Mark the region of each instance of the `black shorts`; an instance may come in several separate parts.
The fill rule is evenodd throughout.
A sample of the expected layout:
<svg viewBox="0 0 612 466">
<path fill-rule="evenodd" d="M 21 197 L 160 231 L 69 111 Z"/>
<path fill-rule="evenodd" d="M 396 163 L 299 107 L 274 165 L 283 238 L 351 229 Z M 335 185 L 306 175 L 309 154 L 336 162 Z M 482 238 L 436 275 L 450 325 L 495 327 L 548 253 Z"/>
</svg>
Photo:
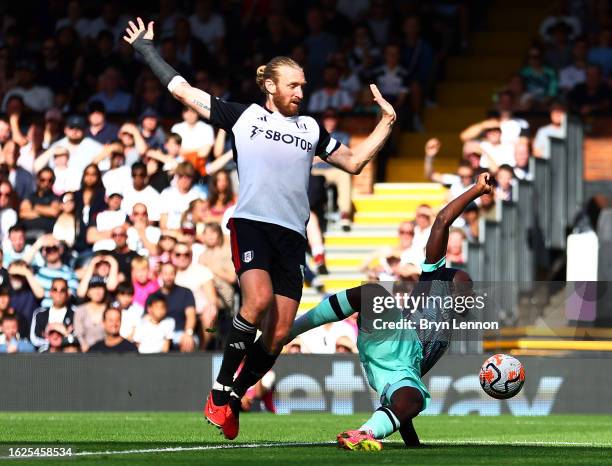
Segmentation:
<svg viewBox="0 0 612 466">
<path fill-rule="evenodd" d="M 270 274 L 274 293 L 291 298 L 299 302 L 302 294 L 304 275 L 306 247 L 306 239 L 296 231 L 271 223 L 239 218 L 231 218 L 227 225 L 230 231 L 232 259 L 238 277 L 247 270 L 256 269 L 265 270 Z"/>
</svg>

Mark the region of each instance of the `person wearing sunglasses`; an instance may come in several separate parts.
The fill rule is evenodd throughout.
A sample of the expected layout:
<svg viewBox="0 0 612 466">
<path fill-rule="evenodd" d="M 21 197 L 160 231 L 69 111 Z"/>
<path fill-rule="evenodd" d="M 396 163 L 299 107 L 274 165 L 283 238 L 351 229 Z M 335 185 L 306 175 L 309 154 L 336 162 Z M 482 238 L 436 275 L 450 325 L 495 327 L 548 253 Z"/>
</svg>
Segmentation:
<svg viewBox="0 0 612 466">
<path fill-rule="evenodd" d="M 70 302 L 70 292 L 67 281 L 62 278 L 56 278 L 51 281 L 49 305 L 43 305 L 34 312 L 30 334 L 30 341 L 36 347 L 43 350 L 48 346 L 48 342 L 45 337 L 45 330 L 49 324 L 61 324 L 65 326 L 68 334 L 73 335 L 75 311 L 74 307 Z"/>
</svg>

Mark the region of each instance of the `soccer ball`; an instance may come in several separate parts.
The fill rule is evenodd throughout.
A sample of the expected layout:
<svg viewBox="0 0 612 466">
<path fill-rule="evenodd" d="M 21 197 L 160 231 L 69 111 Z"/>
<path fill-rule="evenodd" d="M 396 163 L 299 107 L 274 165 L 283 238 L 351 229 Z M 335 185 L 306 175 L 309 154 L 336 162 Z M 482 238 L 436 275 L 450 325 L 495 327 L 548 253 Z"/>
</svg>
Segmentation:
<svg viewBox="0 0 612 466">
<path fill-rule="evenodd" d="M 513 357 L 505 354 L 496 354 L 487 359 L 484 363 L 481 368 L 479 377 L 481 386 L 486 393 L 490 396 L 497 399 L 507 399 L 512 397 L 519 393 L 523 386 L 525 379 L 525 373 L 524 368 L 520 361 Z"/>
</svg>

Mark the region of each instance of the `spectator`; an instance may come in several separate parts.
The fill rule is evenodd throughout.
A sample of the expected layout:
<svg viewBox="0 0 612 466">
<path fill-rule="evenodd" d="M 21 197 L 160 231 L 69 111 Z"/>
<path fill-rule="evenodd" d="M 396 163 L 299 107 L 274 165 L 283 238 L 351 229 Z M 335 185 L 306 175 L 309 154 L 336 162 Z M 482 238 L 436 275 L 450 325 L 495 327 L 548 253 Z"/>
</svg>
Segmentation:
<svg viewBox="0 0 612 466">
<path fill-rule="evenodd" d="M 415 215 L 415 221 L 413 245 L 416 250 L 424 253 L 425 247 L 431 231 L 431 227 L 433 223 L 434 215 L 432 208 L 427 204 L 422 204 L 417 207 Z"/>
<path fill-rule="evenodd" d="M 456 174 L 440 173 L 433 171 L 433 161 L 435 157 L 439 152 L 441 145 L 440 141 L 435 138 L 427 141 L 425 147 L 425 175 L 427 179 L 449 187 L 448 195 L 447 199 L 449 202 L 456 198 L 472 186 L 474 179 L 474 171 L 469 161 L 464 160 L 460 163 Z"/>
<path fill-rule="evenodd" d="M 550 157 L 550 137 L 560 138 L 564 139 L 566 134 L 565 122 L 566 116 L 566 109 L 563 104 L 556 102 L 551 105 L 550 110 L 550 122 L 549 124 L 538 129 L 533 144 L 534 151 L 534 156 L 549 159 Z"/>
<path fill-rule="evenodd" d="M 55 145 L 59 145 L 68 149 L 70 153 L 69 162 L 69 166 L 78 172 L 80 177 L 84 171 L 86 166 L 90 164 L 101 152 L 103 147 L 100 143 L 91 138 L 85 136 L 86 124 L 85 120 L 82 116 L 76 115 L 71 115 L 66 122 L 66 126 L 64 132 L 66 136 L 58 141 L 49 148 L 53 149 Z M 45 157 L 48 161 L 53 153 L 49 150 L 47 150 L 39 157 Z M 53 160 L 50 160 L 50 167 L 54 167 Z"/>
<path fill-rule="evenodd" d="M 102 321 L 104 334 L 104 338 L 91 346 L 88 352 L 93 353 L 123 353 L 138 352 L 138 348 L 132 343 L 121 336 L 120 331 L 122 324 L 122 311 L 115 308 L 108 308 L 103 311 Z"/>
<path fill-rule="evenodd" d="M 301 350 L 303 353 L 322 354 L 334 354 L 336 351 L 336 341 L 342 337 L 348 337 L 354 344 L 356 340 L 355 330 L 343 320 L 338 322 L 328 323 L 306 332 L 300 335 L 301 343 Z"/>
<path fill-rule="evenodd" d="M 588 53 L 588 60 L 590 64 L 597 65 L 600 69 L 604 77 L 608 78 L 612 76 L 612 29 L 609 25 L 600 32 L 598 42 L 596 46 L 591 48 Z"/>
<path fill-rule="evenodd" d="M 24 224 L 18 222 L 8 229 L 8 242 L 6 238 L 2 245 L 3 257 L 3 266 L 6 267 L 11 263 L 25 256 L 32 246 L 26 243 L 26 236 Z M 33 263 L 37 266 L 43 265 L 42 255 L 41 257 L 39 253 L 32 258 Z"/>
<path fill-rule="evenodd" d="M 169 352 L 175 327 L 174 319 L 167 316 L 167 301 L 165 296 L 161 292 L 156 292 L 148 297 L 146 303 L 146 314 L 144 315 L 136 328 L 134 335 L 134 342 L 137 346 L 140 353 L 165 353 Z"/>
<path fill-rule="evenodd" d="M 123 193 L 124 198 L 122 204 L 122 210 L 125 212 L 132 212 L 134 205 L 138 203 L 144 204 L 147 208 L 150 220 L 154 222 L 160 220 L 160 195 L 154 188 L 148 185 L 148 178 L 146 165 L 141 162 L 134 163 L 131 168 L 132 180 L 132 185 L 124 188 Z"/>
<path fill-rule="evenodd" d="M 17 200 L 11 184 L 9 181 L 5 180 L 0 182 L 0 243 L 2 243 L 8 238 L 10 229 L 12 227 L 18 222 L 17 214 L 14 208 L 16 204 Z"/>
<path fill-rule="evenodd" d="M 401 52 L 401 63 L 403 67 L 407 72 L 410 85 L 410 91 L 413 111 L 422 116 L 423 96 L 428 94 L 432 83 L 433 74 L 435 69 L 435 64 L 433 48 L 421 35 L 421 26 L 420 19 L 416 16 L 409 16 L 404 21 L 402 30 L 404 38 L 402 43 Z"/>
<path fill-rule="evenodd" d="M 52 190 L 55 179 L 53 171 L 49 168 L 43 168 L 37 175 L 36 189 L 34 193 L 27 197 L 21 202 L 19 216 L 22 220 L 27 232 L 27 238 L 32 240 L 38 237 L 42 234 L 51 232 L 53 228 L 55 221 L 61 210 L 59 200 Z"/>
<path fill-rule="evenodd" d="M 349 231 L 351 227 L 352 207 L 352 182 L 351 175 L 341 170 L 335 168 L 325 162 L 314 163 L 311 174 L 315 176 L 323 176 L 327 183 L 336 185 L 338 197 L 337 201 L 340 212 L 340 223 L 344 231 Z M 336 140 L 349 147 L 350 139 L 348 134 L 338 129 L 339 118 L 337 112 L 331 109 L 327 109 L 323 114 L 321 120 L 323 126 L 330 135 Z"/>
<path fill-rule="evenodd" d="M 130 282 L 121 282 L 116 289 L 116 299 L 112 306 L 112 307 L 121 311 L 121 321 L 120 336 L 132 342 L 135 329 L 143 316 L 144 310 L 144 306 L 139 306 L 133 302 L 134 294 L 134 289 Z"/>
<path fill-rule="evenodd" d="M 122 78 L 120 71 L 116 68 L 110 67 L 103 72 L 98 81 L 98 88 L 99 92 L 95 94 L 91 97 L 90 101 L 100 101 L 104 106 L 106 111 L 110 114 L 121 113 L 125 113 L 129 112 L 132 106 L 132 96 L 127 92 L 120 90 L 120 86 Z"/>
<path fill-rule="evenodd" d="M 493 172 L 495 172 L 499 166 L 504 164 L 512 166 L 515 166 L 514 153 L 514 145 L 509 143 L 502 143 L 501 138 L 502 133 L 500 126 L 494 126 L 486 129 L 485 128 L 484 139 L 479 145 L 482 155 L 480 161 L 480 167 L 489 169 Z"/>
<path fill-rule="evenodd" d="M 175 133 L 181 136 L 182 140 L 181 145 L 181 155 L 193 164 L 198 156 L 205 159 L 209 156 L 215 140 L 212 126 L 200 120 L 198 114 L 191 108 L 185 107 L 182 112 L 183 121 L 172 126 L 171 133 Z"/>
<path fill-rule="evenodd" d="M 347 55 L 344 53 L 335 53 L 330 62 L 337 68 L 339 75 L 339 87 L 350 95 L 352 102 L 355 103 L 359 93 L 363 88 L 363 87 L 358 74 L 349 67 Z"/>
<path fill-rule="evenodd" d="M 176 56 L 178 60 L 193 69 L 199 69 L 203 67 L 210 67 L 214 60 L 209 52 L 207 47 L 198 39 L 192 34 L 191 25 L 190 21 L 186 17 L 177 16 L 174 27 L 174 35 L 176 51 Z"/>
<path fill-rule="evenodd" d="M 140 124 L 139 130 L 148 148 L 160 149 L 160 148 L 164 147 L 165 141 L 165 134 L 159 123 L 159 113 L 152 108 L 146 108 L 141 114 L 139 118 Z"/>
<path fill-rule="evenodd" d="M 35 189 L 35 183 L 34 178 L 30 172 L 18 165 L 18 161 L 20 153 L 18 144 L 11 140 L 6 142 L 2 148 L 2 158 L 1 163 L 5 165 L 8 170 L 8 179 L 13 187 L 19 199 L 24 199 L 31 195 Z"/>
<path fill-rule="evenodd" d="M 115 243 L 115 247 L 111 254 L 117 261 L 120 273 L 118 281 L 130 280 L 129 279 L 132 275 L 131 263 L 133 259 L 140 256 L 134 251 L 130 249 L 127 243 L 127 226 L 124 224 L 111 229 L 111 237 Z"/>
<path fill-rule="evenodd" d="M 14 260 L 8 267 L 8 275 L 10 282 L 10 305 L 16 312 L 19 322 L 19 332 L 25 335 L 29 335 L 33 313 L 39 306 L 38 302 L 44 295 L 44 290 L 35 278 L 31 270 L 25 261 L 19 260 Z"/>
<path fill-rule="evenodd" d="M 544 60 L 547 66 L 551 67 L 553 70 L 558 71 L 569 65 L 572 60 L 572 48 L 569 39 L 570 29 L 565 23 L 561 22 L 553 26 L 550 30 L 552 41 L 547 45 L 545 54 L 544 55 Z"/>
<path fill-rule="evenodd" d="M 0 335 L 0 353 L 30 353 L 35 351 L 35 349 L 31 343 L 26 339 L 20 336 L 18 325 L 18 318 L 14 315 L 4 315 L 1 322 L 2 335 Z M 0 288 L 0 299 L 8 295 L 8 290 Z"/>
<path fill-rule="evenodd" d="M 567 66 L 560 70 L 559 77 L 559 87 L 564 92 L 568 92 L 578 85 L 584 83 L 586 79 L 586 71 L 588 63 L 587 58 L 588 45 L 586 39 L 582 38 L 576 41 L 572 50 L 573 61 Z"/>
<path fill-rule="evenodd" d="M 336 37 L 324 30 L 324 20 L 322 10 L 318 7 L 312 7 L 307 11 L 306 23 L 308 31 L 303 43 L 307 51 L 307 60 L 306 67 L 309 71 L 309 75 L 313 78 L 312 86 L 316 88 L 321 84 L 319 76 L 322 76 L 325 65 L 332 54 L 336 51 L 338 44 Z"/>
<path fill-rule="evenodd" d="M 128 20 L 125 15 L 121 15 L 118 9 L 119 2 L 108 0 L 103 3 L 102 10 L 102 15 L 92 20 L 89 26 L 88 31 L 90 37 L 96 37 L 102 31 L 110 31 L 112 34 L 113 42 L 117 43 L 120 39 L 124 31 L 128 24 Z"/>
<path fill-rule="evenodd" d="M 68 2 L 66 12 L 67 10 L 67 16 L 58 20 L 55 25 L 55 29 L 56 31 L 68 26 L 73 28 L 81 38 L 85 38 L 89 33 L 90 21 L 82 16 L 80 1 L 74 0 Z"/>
<path fill-rule="evenodd" d="M 161 288 L 160 287 L 159 283 L 150 270 L 148 260 L 143 257 L 135 257 L 132 262 L 131 284 L 134 291 L 133 296 L 132 303 L 144 309 L 147 297 Z"/>
<path fill-rule="evenodd" d="M 2 282 L 0 285 L 0 324 L 4 317 L 11 315 L 15 316 L 15 309 L 10 306 L 10 282 L 6 270 L 3 270 L 2 278 Z"/>
<path fill-rule="evenodd" d="M 371 31 L 376 43 L 380 46 L 387 44 L 392 24 L 391 23 L 392 14 L 390 10 L 388 0 L 372 0 L 370 10 L 367 16 L 367 23 Z"/>
<path fill-rule="evenodd" d="M 109 191 L 106 200 L 107 209 L 98 214 L 87 229 L 86 239 L 88 244 L 93 245 L 93 251 L 110 250 L 114 249 L 115 245 L 112 236 L 112 230 L 126 223 L 127 217 L 125 213 L 121 208 L 123 197 L 121 193 L 117 192 Z"/>
<path fill-rule="evenodd" d="M 45 263 L 36 271 L 35 278 L 44 290 L 44 295 L 41 305 L 47 308 L 51 303 L 51 291 L 54 280 L 60 278 L 67 282 L 71 295 L 75 295 L 78 285 L 78 280 L 72 268 L 63 263 L 62 256 L 64 249 L 63 245 L 55 238 L 52 235 L 48 234 L 40 237 L 33 245 L 24 259 L 27 263 L 31 262 L 31 258 L 40 250 Z"/>
<path fill-rule="evenodd" d="M 463 223 L 463 230 L 468 240 L 478 242 L 479 240 L 479 226 L 480 220 L 479 213 L 479 209 L 478 205 L 474 201 L 467 206 L 462 215 Z"/>
<path fill-rule="evenodd" d="M 140 255 L 147 257 L 157 255 L 158 247 L 158 243 L 161 235 L 161 231 L 158 227 L 151 225 L 149 221 L 147 208 L 144 204 L 136 203 L 129 218 L 131 224 L 127 231 L 128 238 L 127 242 L 130 249 L 135 251 Z"/>
<path fill-rule="evenodd" d="M 61 203 L 61 212 L 54 225 L 52 232 L 53 236 L 68 246 L 68 248 L 72 248 L 75 244 L 76 239 L 79 233 L 80 226 L 75 214 L 75 198 L 74 193 L 68 192 L 62 196 Z"/>
<path fill-rule="evenodd" d="M 201 241 L 206 248 L 200 256 L 198 262 L 212 272 L 213 276 L 213 280 L 217 296 L 217 307 L 231 312 L 234 308 L 234 300 L 235 292 L 234 287 L 237 281 L 237 277 L 233 265 L 231 257 L 231 249 L 224 244 L 224 237 L 219 223 L 210 223 L 205 225 L 201 238 Z"/>
<path fill-rule="evenodd" d="M 30 333 L 30 340 L 33 345 L 39 348 L 46 348 L 48 344 L 45 338 L 48 324 L 62 324 L 65 328 L 66 332 L 63 336 L 71 335 L 73 331 L 73 326 L 75 314 L 75 310 L 69 301 L 69 293 L 68 284 L 66 280 L 62 278 L 53 279 L 50 291 L 51 297 L 47 306 L 44 305 L 34 312 Z"/>
<path fill-rule="evenodd" d="M 194 186 L 195 170 L 193 166 L 187 162 L 181 162 L 177 167 L 175 171 L 175 185 L 167 188 L 161 193 L 160 200 L 161 209 L 160 224 L 160 228 L 167 233 L 178 232 L 181 226 L 181 217 L 189 208 L 190 203 L 195 199 L 204 197 L 199 189 Z"/>
<path fill-rule="evenodd" d="M 161 286 L 160 293 L 165 296 L 167 305 L 168 316 L 174 319 L 175 325 L 172 337 L 173 345 L 178 348 L 181 352 L 192 352 L 196 349 L 198 342 L 195 332 L 197 323 L 196 312 L 196 302 L 192 290 L 176 283 L 178 268 L 172 263 L 168 263 L 161 266 L 160 277 Z M 203 327 L 206 329 L 214 328 L 216 320 L 216 313 L 209 322 L 209 326 Z M 174 250 L 181 247 L 181 243 L 178 243 Z M 176 256 L 176 252 L 173 256 L 173 261 Z M 206 341 L 210 340 L 210 335 Z M 200 266 L 202 270 L 205 267 Z M 205 319 L 201 319 L 204 323 Z"/>
<path fill-rule="evenodd" d="M 287 19 L 283 15 L 276 13 L 271 13 L 265 20 L 265 29 L 261 35 L 256 38 L 257 42 L 257 50 L 261 57 L 260 61 L 266 63 L 275 56 L 286 56 L 290 54 L 294 44 L 295 40 L 289 32 L 288 23 Z"/>
<path fill-rule="evenodd" d="M 105 104 L 99 100 L 90 100 L 88 107 L 88 120 L 89 126 L 87 127 L 86 136 L 95 140 L 101 144 L 107 144 L 117 139 L 119 127 L 113 123 L 108 122 L 106 119 L 106 111 Z"/>
<path fill-rule="evenodd" d="M 568 95 L 568 99 L 570 107 L 573 111 L 578 112 L 585 117 L 594 113 L 609 111 L 611 105 L 612 95 L 609 85 L 602 79 L 601 71 L 599 67 L 595 65 L 589 65 L 586 71 L 586 77 L 585 82 L 576 86 Z"/>
<path fill-rule="evenodd" d="M 220 222 L 228 209 L 236 203 L 236 199 L 228 172 L 224 171 L 219 171 L 210 178 L 208 202 L 208 221 L 216 222 Z"/>
<path fill-rule="evenodd" d="M 513 195 L 512 182 L 514 174 L 513 166 L 505 165 L 501 165 L 498 170 L 495 177 L 497 183 L 497 187 L 495 193 L 496 198 L 503 200 L 509 201 L 513 200 Z"/>
<path fill-rule="evenodd" d="M 323 85 L 318 89 L 314 91 L 310 97 L 308 104 L 308 111 L 311 113 L 320 113 L 329 108 L 340 111 L 349 111 L 353 105 L 353 100 L 350 94 L 339 86 L 339 71 L 335 66 L 327 65 L 323 72 Z"/>
<path fill-rule="evenodd" d="M 348 57 L 350 67 L 354 72 L 363 77 L 367 76 L 372 69 L 375 63 L 377 63 L 381 55 L 380 50 L 374 43 L 371 33 L 367 25 L 362 23 L 355 27 L 352 39 L 353 47 L 350 51 Z"/>
<path fill-rule="evenodd" d="M 89 279 L 86 298 L 86 303 L 79 306 L 75 309 L 74 326 L 74 332 L 78 339 L 83 352 L 87 352 L 89 347 L 104 337 L 104 330 L 102 322 L 104 312 L 108 307 L 108 303 L 106 286 L 103 278 L 99 276 L 94 276 Z"/>
<path fill-rule="evenodd" d="M 104 157 L 109 157 L 110 161 L 108 169 L 102 176 L 102 181 L 107 193 L 112 192 L 120 194 L 126 186 L 132 183 L 130 166 L 126 165 L 126 147 L 118 140 L 104 146 Z"/>
<path fill-rule="evenodd" d="M 43 133 L 43 139 L 42 148 L 47 149 L 54 143 L 62 138 L 62 114 L 60 110 L 56 108 L 51 108 L 45 113 Z M 28 151 L 27 146 L 22 148 L 22 159 L 24 155 L 23 151 Z M 25 166 L 23 167 L 33 172 L 31 165 L 29 169 Z M 39 154 L 32 154 L 32 163 L 35 157 L 33 156 Z"/>
<path fill-rule="evenodd" d="M 414 236 L 415 228 L 413 222 L 409 221 L 404 221 L 399 224 L 398 233 L 399 246 L 395 249 L 385 248 L 378 251 L 371 256 L 367 258 L 362 267 L 362 271 L 367 275 L 370 280 L 389 281 L 394 281 L 403 278 L 407 278 L 415 272 L 420 272 L 420 265 L 424 260 L 425 257 L 424 250 L 414 245 Z"/>
<path fill-rule="evenodd" d="M 456 228 L 451 228 L 448 239 L 446 255 L 446 259 L 448 263 L 454 265 L 465 264 L 466 259 L 463 246 L 466 239 L 466 234 L 462 229 Z"/>
<path fill-rule="evenodd" d="M 50 108 L 53 104 L 53 94 L 48 87 L 36 84 L 35 67 L 33 63 L 27 60 L 20 60 L 15 67 L 15 86 L 5 94 L 2 103 L 2 111 L 8 113 L 8 103 L 12 96 L 20 96 L 27 108 L 35 112 L 44 112 Z"/>
<path fill-rule="evenodd" d="M 44 341 L 44 345 L 39 348 L 39 353 L 54 353 L 77 352 L 79 351 L 69 351 L 67 347 L 78 346 L 73 337 L 62 323 L 56 322 L 58 323 L 49 323 L 44 331 L 45 340 Z"/>
<path fill-rule="evenodd" d="M 80 186 L 79 181 L 81 177 L 81 173 L 69 166 L 69 161 L 70 153 L 66 148 L 60 145 L 56 145 L 53 149 L 49 149 L 53 156 L 53 160 L 55 180 L 53 187 L 53 192 L 58 196 L 62 196 L 65 192 L 69 191 L 73 192 L 78 190 Z M 41 169 L 46 165 L 47 161 L 40 157 L 34 162 L 34 170 L 37 171 Z"/>
<path fill-rule="evenodd" d="M 76 244 L 75 248 L 80 251 L 86 248 L 86 238 L 87 226 L 94 223 L 97 215 L 106 209 L 105 195 L 105 191 L 100 170 L 96 164 L 91 164 L 86 166 L 81 179 L 81 186 L 79 190 L 74 193 L 75 203 L 75 216 L 79 224 L 79 234 L 76 240 Z"/>
<path fill-rule="evenodd" d="M 189 18 L 190 25 L 194 36 L 206 45 L 211 54 L 215 54 L 223 49 L 224 41 L 226 33 L 225 28 L 225 22 L 223 17 L 213 12 L 211 0 L 197 0 L 195 6 L 195 12 Z"/>
<path fill-rule="evenodd" d="M 375 70 L 373 77 L 381 93 L 397 110 L 401 110 L 407 100 L 410 85 L 408 79 L 408 72 L 400 65 L 400 46 L 392 44 L 385 47 L 384 56 L 384 64 Z"/>
<path fill-rule="evenodd" d="M 523 138 L 515 145 L 515 158 L 516 164 L 514 168 L 514 175 L 517 179 L 522 180 L 526 180 L 533 181 L 534 175 L 530 170 L 530 156 L 529 141 L 527 138 Z"/>
<path fill-rule="evenodd" d="M 527 65 L 521 70 L 521 74 L 525 82 L 526 87 L 533 100 L 539 104 L 544 104 L 549 100 L 557 95 L 557 79 L 554 70 L 544 65 L 541 52 L 537 47 L 532 47 L 529 51 Z"/>
</svg>

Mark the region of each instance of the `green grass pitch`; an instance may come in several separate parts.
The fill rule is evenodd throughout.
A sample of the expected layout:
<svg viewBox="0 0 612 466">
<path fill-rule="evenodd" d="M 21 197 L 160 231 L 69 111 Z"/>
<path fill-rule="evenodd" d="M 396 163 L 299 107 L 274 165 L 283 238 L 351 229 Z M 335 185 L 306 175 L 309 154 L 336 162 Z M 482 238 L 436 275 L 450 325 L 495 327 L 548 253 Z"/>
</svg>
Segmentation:
<svg viewBox="0 0 612 466">
<path fill-rule="evenodd" d="M 589 465 L 610 464 L 612 456 L 612 416 L 484 417 L 471 416 L 465 417 L 438 416 L 416 418 L 415 426 L 426 447 L 418 449 L 404 449 L 397 433 L 385 442 L 382 452 L 370 453 L 339 450 L 332 442 L 338 432 L 359 426 L 369 415 L 337 416 L 326 414 L 298 414 L 283 416 L 264 414 L 248 414 L 241 417 L 241 434 L 235 442 L 224 441 L 213 427 L 208 426 L 199 413 L 59 413 L 6 413 L 0 413 L 0 464 L 118 464 L 125 465 L 146 464 L 277 465 L 411 464 L 418 465 L 553 465 Z M 69 459 L 40 459 L 7 461 L 8 446 L 71 446 L 77 455 Z"/>
</svg>

